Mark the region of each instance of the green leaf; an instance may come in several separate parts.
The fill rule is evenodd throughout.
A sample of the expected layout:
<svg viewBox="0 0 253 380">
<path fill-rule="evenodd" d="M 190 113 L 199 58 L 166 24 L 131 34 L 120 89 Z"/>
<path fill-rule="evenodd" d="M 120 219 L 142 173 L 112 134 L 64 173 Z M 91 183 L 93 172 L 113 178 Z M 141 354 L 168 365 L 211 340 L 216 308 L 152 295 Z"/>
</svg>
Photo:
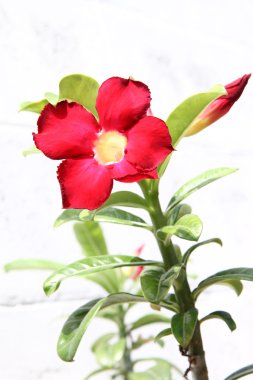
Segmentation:
<svg viewBox="0 0 253 380">
<path fill-rule="evenodd" d="M 171 319 L 160 314 L 156 313 L 157 314 L 153 313 L 152 314 L 148 314 L 138 319 L 134 322 L 131 325 L 130 330 L 132 331 L 144 326 L 155 323 L 170 323 Z"/>
<path fill-rule="evenodd" d="M 201 292 L 208 287 L 214 284 L 221 283 L 227 283 L 231 285 L 230 281 L 238 281 L 242 280 L 249 281 L 253 281 L 253 268 L 245 268 L 241 267 L 243 268 L 234 268 L 219 272 L 211 276 L 200 282 L 197 288 L 193 291 L 193 295 L 196 299 Z"/>
<path fill-rule="evenodd" d="M 170 328 L 168 328 L 163 330 L 155 337 L 154 341 L 156 342 L 161 339 L 172 334 L 172 329 Z"/>
<path fill-rule="evenodd" d="M 236 323 L 228 312 L 220 311 L 216 311 L 209 314 L 200 320 L 200 323 L 212 319 L 220 319 L 224 321 L 232 332 L 233 331 L 236 329 Z"/>
<path fill-rule="evenodd" d="M 163 359 L 153 358 L 149 358 L 145 359 L 140 359 L 135 362 L 154 362 L 155 364 L 147 369 L 143 372 L 138 372 L 130 373 L 129 375 L 129 379 L 132 380 L 172 380 L 172 370 L 173 366 L 167 361 Z"/>
<path fill-rule="evenodd" d="M 84 380 L 88 380 L 97 375 L 104 372 L 109 371 L 111 371 L 115 368 L 111 367 L 107 367 L 109 368 L 100 368 L 89 373 L 84 379 Z"/>
<path fill-rule="evenodd" d="M 114 333 L 108 333 L 98 338 L 93 344 L 91 349 L 95 355 L 97 363 L 104 367 L 112 367 L 116 365 L 121 359 L 124 353 L 126 344 L 126 340 L 123 338 L 121 338 L 115 342 L 111 341 L 116 338 Z"/>
<path fill-rule="evenodd" d="M 196 191 L 209 184 L 225 176 L 234 173 L 239 169 L 234 169 L 225 167 L 221 167 L 206 171 L 196 177 L 195 177 L 187 182 L 176 191 L 172 197 L 168 205 L 167 210 L 170 210 L 183 200 L 189 196 Z"/>
<path fill-rule="evenodd" d="M 62 360 L 67 361 L 73 361 L 75 355 L 81 340 L 88 326 L 97 314 L 99 310 L 116 304 L 135 302 L 146 302 L 144 298 L 125 293 L 120 293 L 118 294 L 112 294 L 105 298 L 93 300 L 87 303 L 79 308 L 71 314 L 67 320 L 64 325 L 58 341 L 57 348 L 58 354 Z"/>
<path fill-rule="evenodd" d="M 68 76 L 67 76 L 62 79 L 59 84 L 59 100 L 63 100 L 68 99 L 66 100 L 74 101 L 82 105 L 95 116 L 97 117 L 96 104 L 96 100 L 98 92 L 99 87 L 99 83 L 94 79 L 88 76 L 83 75 L 79 74 L 73 74 Z"/>
<path fill-rule="evenodd" d="M 29 148 L 23 151 L 22 150 L 22 155 L 25 157 L 29 156 L 28 155 L 41 153 L 42 152 L 38 149 L 37 149 L 35 145 L 34 145 Z"/>
<path fill-rule="evenodd" d="M 103 255 L 101 256 L 96 256 L 83 259 L 70 264 L 55 272 L 45 280 L 44 285 L 44 290 L 47 295 L 50 295 L 56 291 L 59 287 L 62 281 L 68 278 L 73 277 L 89 275 L 98 272 L 121 267 L 126 266 L 134 266 L 157 265 L 162 265 L 161 263 L 154 261 L 146 261 L 142 259 L 135 256 L 116 255 L 108 256 Z"/>
<path fill-rule="evenodd" d="M 193 308 L 184 313 L 180 313 L 176 314 L 172 317 L 171 326 L 173 335 L 182 347 L 185 348 L 188 346 L 191 340 L 194 333 L 198 318 L 198 311 Z"/>
<path fill-rule="evenodd" d="M 19 270 L 57 270 L 63 267 L 65 265 L 64 264 L 57 262 L 47 260 L 39 259 L 19 259 L 8 263 L 4 265 L 4 271 Z"/>
<path fill-rule="evenodd" d="M 190 247 L 185 253 L 182 261 L 185 266 L 187 265 L 189 258 L 192 252 L 198 248 L 198 247 L 212 243 L 216 243 L 222 246 L 222 241 L 218 238 L 211 238 L 213 239 L 209 239 L 196 244 Z"/>
<path fill-rule="evenodd" d="M 108 252 L 103 232 L 99 224 L 96 222 L 90 221 L 92 222 L 74 223 L 74 229 L 75 235 L 82 249 L 85 256 L 90 257 L 88 256 L 108 255 Z"/>
<path fill-rule="evenodd" d="M 250 374 L 253 374 L 253 364 L 252 364 L 238 370 L 227 377 L 226 378 L 225 380 L 236 380 L 240 378 L 244 377 Z"/>
<path fill-rule="evenodd" d="M 32 102 L 26 101 L 28 102 L 23 102 L 20 106 L 20 111 L 28 111 L 38 113 L 40 114 L 41 112 L 48 103 L 47 99 L 43 99 L 41 100 L 36 102 Z"/>
<path fill-rule="evenodd" d="M 143 293 L 146 299 L 150 302 L 154 304 L 159 304 L 166 296 L 176 277 L 177 277 L 181 267 L 175 265 L 166 272 L 163 268 L 159 267 L 153 267 L 146 269 L 142 272 L 140 280 Z"/>
<path fill-rule="evenodd" d="M 80 209 L 67 209 L 62 212 L 56 220 L 55 219 L 54 226 L 55 228 L 60 226 L 65 223 L 71 221 L 81 221 L 81 218 L 80 220 L 79 215 L 81 211 Z"/>
<path fill-rule="evenodd" d="M 216 99 L 222 95 L 228 94 L 223 86 L 220 86 L 207 92 L 203 93 L 196 94 L 188 98 L 184 101 L 178 106 L 172 112 L 166 120 L 166 124 L 170 132 L 172 139 L 172 144 L 174 148 L 175 148 L 188 129 L 197 117 L 204 111 L 206 107 Z M 166 158 L 164 162 L 160 165 L 158 173 L 161 178 L 164 173 L 170 160 L 171 155 Z"/>
<path fill-rule="evenodd" d="M 223 280 L 225 281 L 220 281 L 209 284 L 209 285 L 202 288 L 196 288 L 194 291 L 193 296 L 196 301 L 198 297 L 198 296 L 210 286 L 215 285 L 221 286 L 225 286 L 230 288 L 235 291 L 238 297 L 242 292 L 243 288 L 243 285 L 241 281 L 239 280 Z"/>
<path fill-rule="evenodd" d="M 148 225 L 144 220 L 137 216 L 133 214 L 116 208 L 110 207 L 108 207 L 108 208 L 100 210 L 95 214 L 94 219 L 95 221 L 102 222 L 107 222 L 117 224 L 130 225 L 128 226 L 141 227 L 147 229 L 151 231 L 152 230 L 152 226 Z M 79 217 L 82 218 L 82 212 Z"/>
<path fill-rule="evenodd" d="M 145 199 L 138 195 L 132 192 L 128 191 L 121 191 L 113 193 L 112 193 L 109 199 L 105 202 L 101 208 L 106 208 L 110 206 L 115 206 L 130 207 L 147 209 L 148 207 L 146 202 Z"/>
<path fill-rule="evenodd" d="M 202 230 L 202 223 L 198 216 L 193 214 L 189 214 L 182 217 L 173 225 L 163 227 L 157 231 L 157 236 L 160 240 L 167 241 L 171 238 L 172 234 L 184 239 L 192 241 L 197 241 L 199 238 L 201 234 Z"/>
<path fill-rule="evenodd" d="M 47 101 L 51 104 L 55 106 L 58 103 L 59 97 L 58 95 L 51 92 L 47 92 L 44 94 Z"/>
<path fill-rule="evenodd" d="M 191 214 L 192 209 L 191 208 L 188 204 L 180 204 L 171 210 L 171 211 L 168 215 L 168 225 L 174 225 L 179 219 L 185 215 L 190 214 Z"/>
</svg>

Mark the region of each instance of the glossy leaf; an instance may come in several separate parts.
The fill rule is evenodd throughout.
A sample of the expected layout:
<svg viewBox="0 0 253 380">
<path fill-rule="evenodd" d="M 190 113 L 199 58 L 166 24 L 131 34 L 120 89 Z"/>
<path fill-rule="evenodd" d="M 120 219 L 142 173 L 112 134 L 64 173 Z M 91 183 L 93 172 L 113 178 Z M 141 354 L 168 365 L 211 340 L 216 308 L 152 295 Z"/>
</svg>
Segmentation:
<svg viewBox="0 0 253 380">
<path fill-rule="evenodd" d="M 200 320 L 200 323 L 212 319 L 220 319 L 225 322 L 231 331 L 234 331 L 236 328 L 236 323 L 228 312 L 220 311 L 216 311 L 209 314 Z"/>
<path fill-rule="evenodd" d="M 120 224 L 137 227 L 141 227 L 150 230 L 152 230 L 152 226 L 148 225 L 143 219 L 133 214 L 116 208 L 110 207 L 108 207 L 108 208 L 100 210 L 95 214 L 93 219 L 96 221 L 101 222 L 107 222 L 116 224 Z M 82 214 L 80 214 L 80 218 L 82 218 Z"/>
<path fill-rule="evenodd" d="M 162 315 L 158 313 L 154 313 L 152 314 L 148 314 L 138 319 L 134 322 L 131 325 L 130 330 L 132 331 L 144 326 L 155 323 L 170 323 L 171 319 Z"/>
<path fill-rule="evenodd" d="M 37 149 L 35 145 L 32 145 L 31 147 L 23 151 L 22 150 L 22 155 L 25 157 L 29 156 L 29 155 L 41 153 L 42 152 L 38 149 Z"/>
<path fill-rule="evenodd" d="M 92 346 L 92 350 L 95 355 L 96 359 L 97 362 L 103 367 L 112 367 L 116 365 L 121 359 L 124 353 L 126 342 L 124 338 L 121 338 L 115 342 L 111 341 L 116 338 L 114 333 L 109 333 L 107 334 L 102 336 L 98 338 Z"/>
<path fill-rule="evenodd" d="M 18 270 L 57 270 L 63 267 L 65 265 L 62 263 L 40 259 L 18 259 L 4 265 L 4 269 L 5 271 Z"/>
<path fill-rule="evenodd" d="M 197 117 L 203 112 L 206 107 L 216 99 L 222 95 L 226 95 L 226 89 L 222 86 L 217 86 L 208 92 L 196 94 L 188 98 L 175 108 L 166 120 L 166 124 L 170 132 L 172 139 L 172 144 L 174 148 L 175 148 L 188 129 Z M 169 155 L 159 167 L 159 176 L 161 177 L 164 173 L 170 159 Z"/>
<path fill-rule="evenodd" d="M 234 269 L 230 269 L 223 271 L 219 272 L 211 276 L 200 282 L 198 286 L 193 292 L 194 297 L 197 298 L 198 295 L 205 289 L 209 286 L 214 284 L 221 283 L 226 283 L 232 281 L 239 281 L 243 280 L 248 281 L 253 281 L 253 268 L 232 268 Z"/>
<path fill-rule="evenodd" d="M 186 348 L 189 344 L 191 340 L 194 333 L 198 318 L 198 311 L 193 308 L 184 313 L 180 313 L 176 314 L 172 317 L 171 326 L 172 332 L 174 336 L 179 343 L 183 348 Z"/>
<path fill-rule="evenodd" d="M 221 286 L 225 286 L 231 288 L 237 295 L 238 296 L 240 295 L 243 289 L 243 285 L 241 281 L 239 280 L 231 280 L 227 279 L 229 280 L 220 281 L 212 283 L 211 283 L 207 286 L 199 288 L 196 288 L 193 293 L 193 296 L 196 301 L 198 297 L 198 296 L 210 286 L 215 285 Z"/>
<path fill-rule="evenodd" d="M 196 191 L 209 184 L 225 176 L 234 173 L 239 169 L 234 169 L 225 167 L 221 167 L 206 171 L 190 180 L 187 182 L 176 191 L 172 197 L 168 205 L 167 209 L 170 210 L 183 200 L 192 194 Z"/>
<path fill-rule="evenodd" d="M 56 220 L 55 219 L 54 226 L 55 228 L 60 226 L 65 223 L 71 221 L 81 221 L 81 218 L 80 220 L 79 215 L 81 211 L 80 209 L 67 209 L 62 212 Z"/>
<path fill-rule="evenodd" d="M 170 270 L 166 272 L 163 268 L 157 267 L 153 267 L 146 269 L 143 271 L 140 279 L 141 283 L 142 291 L 146 299 L 150 302 L 154 304 L 159 304 L 166 296 L 175 279 L 178 275 L 180 268 L 179 266 L 173 266 Z"/>
<path fill-rule="evenodd" d="M 236 380 L 246 376 L 250 374 L 253 374 L 253 364 L 246 366 L 238 370 L 227 377 L 226 376 L 225 380 Z"/>
<path fill-rule="evenodd" d="M 138 195 L 132 192 L 128 191 L 117 191 L 119 192 L 112 193 L 109 199 L 105 202 L 101 208 L 106 208 L 110 206 L 115 206 L 130 207 L 147 209 L 147 205 L 145 199 Z"/>
<path fill-rule="evenodd" d="M 189 214 L 182 217 L 173 225 L 163 227 L 157 231 L 157 235 L 159 239 L 165 241 L 170 240 L 171 236 L 175 235 L 183 239 L 189 240 L 192 241 L 197 241 L 199 238 L 201 234 L 202 230 L 202 223 L 198 216 L 193 214 Z"/>
<path fill-rule="evenodd" d="M 146 261 L 142 259 L 135 256 L 116 255 L 108 256 L 96 256 L 83 259 L 70 264 L 55 272 L 45 280 L 44 285 L 44 290 L 47 295 L 50 295 L 56 291 L 59 287 L 62 281 L 68 278 L 88 275 L 109 269 L 113 269 L 125 266 L 134 266 L 157 265 L 163 265 L 154 261 Z"/>
<path fill-rule="evenodd" d="M 82 105 L 89 111 L 97 117 L 96 104 L 96 100 L 98 92 L 99 87 L 99 83 L 94 79 L 88 76 L 83 75 L 79 74 L 73 74 L 68 76 L 67 76 L 62 79 L 59 84 L 59 100 L 63 100 L 68 99 L 66 100 L 74 101 Z"/>
<path fill-rule="evenodd" d="M 32 102 L 26 101 L 28 102 L 23 102 L 20 106 L 20 111 L 26 111 L 38 113 L 40 114 L 41 112 L 48 103 L 48 101 L 47 99 L 43 99 L 41 100 L 36 102 Z"/>
<path fill-rule="evenodd" d="M 120 293 L 118 294 L 112 294 L 105 298 L 93 300 L 87 303 L 79 308 L 71 314 L 67 320 L 64 325 L 58 341 L 57 350 L 59 355 L 62 360 L 67 361 L 72 361 L 75 355 L 81 340 L 88 326 L 97 314 L 99 310 L 116 304 L 135 302 L 146 302 L 144 298 L 125 293 Z"/>
<path fill-rule="evenodd" d="M 205 245 L 212 243 L 216 243 L 222 246 L 222 241 L 218 238 L 211 238 L 213 239 L 209 239 L 196 244 L 190 247 L 185 253 L 182 261 L 185 266 L 186 266 L 190 257 L 191 253 L 199 247 Z"/>
<path fill-rule="evenodd" d="M 108 252 L 103 232 L 100 226 L 97 222 L 91 222 L 79 223 L 74 224 L 74 229 L 75 235 L 82 249 L 85 256 L 90 257 L 88 256 L 108 255 Z"/>
<path fill-rule="evenodd" d="M 163 330 L 155 337 L 154 341 L 156 342 L 161 339 L 172 334 L 172 329 L 170 328 L 168 328 Z"/>
<path fill-rule="evenodd" d="M 171 210 L 171 211 L 168 215 L 168 225 L 174 225 L 179 219 L 185 215 L 190 214 L 191 214 L 191 207 L 187 204 L 178 204 L 176 207 Z"/>
</svg>

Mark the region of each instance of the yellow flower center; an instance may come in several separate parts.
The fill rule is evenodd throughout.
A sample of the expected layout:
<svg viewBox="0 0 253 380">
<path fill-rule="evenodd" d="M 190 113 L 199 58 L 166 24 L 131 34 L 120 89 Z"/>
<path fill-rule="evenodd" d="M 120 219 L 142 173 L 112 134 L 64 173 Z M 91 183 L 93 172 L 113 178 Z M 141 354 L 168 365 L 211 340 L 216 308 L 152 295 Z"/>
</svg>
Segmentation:
<svg viewBox="0 0 253 380">
<path fill-rule="evenodd" d="M 94 147 L 95 158 L 98 162 L 100 164 L 106 165 L 116 163 L 122 160 L 124 156 L 124 151 L 127 144 L 127 138 L 118 132 L 116 131 L 111 131 L 107 132 L 102 132 L 101 134 L 95 142 L 95 149 Z"/>
</svg>

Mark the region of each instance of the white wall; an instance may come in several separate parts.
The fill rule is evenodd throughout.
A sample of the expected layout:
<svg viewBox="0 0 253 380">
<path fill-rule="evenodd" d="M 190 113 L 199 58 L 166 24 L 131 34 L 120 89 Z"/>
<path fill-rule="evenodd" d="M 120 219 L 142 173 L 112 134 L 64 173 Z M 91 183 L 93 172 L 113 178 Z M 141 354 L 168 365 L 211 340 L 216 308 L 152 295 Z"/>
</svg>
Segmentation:
<svg viewBox="0 0 253 380">
<path fill-rule="evenodd" d="M 36 129 L 35 115 L 17 113 L 20 101 L 41 99 L 45 91 L 57 91 L 58 80 L 64 75 L 79 72 L 95 77 L 101 82 L 111 76 L 116 75 L 127 77 L 131 75 L 148 84 L 152 93 L 152 108 L 156 116 L 165 118 L 174 106 L 189 95 L 207 89 L 215 83 L 228 83 L 253 69 L 252 1 L 216 0 L 205 2 L 200 0 L 158 1 L 77 0 L 65 1 L 0 0 L 0 123 L 1 145 L 0 152 L 1 264 L 17 258 L 27 257 L 46 258 L 70 262 L 81 257 L 69 224 L 54 232 L 52 223 L 61 210 L 60 195 L 55 173 L 56 163 L 40 155 L 24 159 L 20 152 L 31 145 L 31 132 Z M 214 246 L 195 253 L 190 269 L 201 278 L 227 267 L 253 266 L 251 243 L 252 187 L 252 107 L 253 85 L 250 81 L 243 96 L 226 117 L 202 133 L 181 143 L 174 155 L 171 166 L 162 182 L 161 195 L 165 205 L 169 194 L 186 180 L 208 168 L 223 166 L 239 167 L 240 171 L 191 197 L 189 201 L 204 222 L 203 238 L 218 236 L 225 242 L 223 249 Z M 40 288 L 46 273 L 0 273 L 0 378 L 4 380 L 32 380 L 81 379 L 94 364 L 86 347 L 83 343 L 74 363 L 67 364 L 60 361 L 55 352 L 56 341 L 65 315 L 83 303 L 83 299 L 100 294 L 100 289 L 74 281 L 66 282 L 52 299 L 47 299 Z M 253 287 L 249 284 L 239 300 L 230 290 L 216 287 L 200 298 L 201 315 L 221 308 L 231 312 L 238 325 L 238 330 L 232 334 L 220 321 L 208 321 L 203 329 L 211 380 L 221 380 L 232 371 L 252 362 Z M 146 258 L 158 257 L 155 244 L 147 232 L 106 224 L 105 230 L 112 253 L 131 254 L 135 247 L 145 242 L 146 246 L 144 254 Z M 105 327 L 98 319 L 86 334 L 88 342 L 92 341 L 92 334 Z M 176 346 L 169 341 L 168 356 L 177 362 L 181 362 Z M 118 188 L 134 190 L 137 186 L 118 184 Z"/>
</svg>

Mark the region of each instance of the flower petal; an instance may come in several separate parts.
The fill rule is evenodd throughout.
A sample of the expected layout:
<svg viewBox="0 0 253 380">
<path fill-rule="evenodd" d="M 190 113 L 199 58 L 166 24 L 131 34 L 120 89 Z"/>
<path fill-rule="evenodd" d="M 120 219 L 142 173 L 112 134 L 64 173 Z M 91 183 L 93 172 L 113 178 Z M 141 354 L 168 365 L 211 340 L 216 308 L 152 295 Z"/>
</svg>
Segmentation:
<svg viewBox="0 0 253 380">
<path fill-rule="evenodd" d="M 123 159 L 123 160 L 116 164 L 107 167 L 111 170 L 110 171 L 111 175 L 115 180 L 128 183 L 135 182 L 145 179 L 159 179 L 158 175 L 155 170 L 147 171 L 139 170 L 136 168 L 130 163 L 125 159 Z"/>
<path fill-rule="evenodd" d="M 132 126 L 145 115 L 150 106 L 151 97 L 150 96 L 150 92 L 147 86 L 141 82 L 117 77 L 112 77 L 104 82 L 99 89 L 96 106 L 99 116 L 101 127 L 106 130 L 115 130 L 122 131 L 128 129 Z"/>
<path fill-rule="evenodd" d="M 94 116 L 76 102 L 69 103 L 64 101 L 57 104 L 55 107 L 50 104 L 46 105 L 41 114 L 38 120 L 38 134 L 33 134 L 35 145 L 39 149 L 48 157 L 52 159 L 56 159 L 71 158 L 87 156 L 93 156 L 93 142 L 97 137 L 97 133 L 100 128 Z"/>
<path fill-rule="evenodd" d="M 173 150 L 171 143 L 171 138 L 166 124 L 161 120 L 155 117 L 147 116 L 142 119 L 132 128 L 128 131 L 127 135 L 128 143 L 126 147 L 125 154 L 126 159 L 131 163 L 139 170 L 144 170 L 148 171 L 157 168 L 158 164 L 162 162 Z"/>
<path fill-rule="evenodd" d="M 72 208 L 83 209 L 83 208 L 91 210 L 98 208 L 105 202 L 110 195 L 113 184 L 110 174 L 106 167 L 98 164 L 95 160 L 91 158 L 81 159 L 73 160 L 69 159 L 64 161 L 59 165 L 57 174 L 61 189 L 63 205 L 63 208 Z"/>
</svg>

